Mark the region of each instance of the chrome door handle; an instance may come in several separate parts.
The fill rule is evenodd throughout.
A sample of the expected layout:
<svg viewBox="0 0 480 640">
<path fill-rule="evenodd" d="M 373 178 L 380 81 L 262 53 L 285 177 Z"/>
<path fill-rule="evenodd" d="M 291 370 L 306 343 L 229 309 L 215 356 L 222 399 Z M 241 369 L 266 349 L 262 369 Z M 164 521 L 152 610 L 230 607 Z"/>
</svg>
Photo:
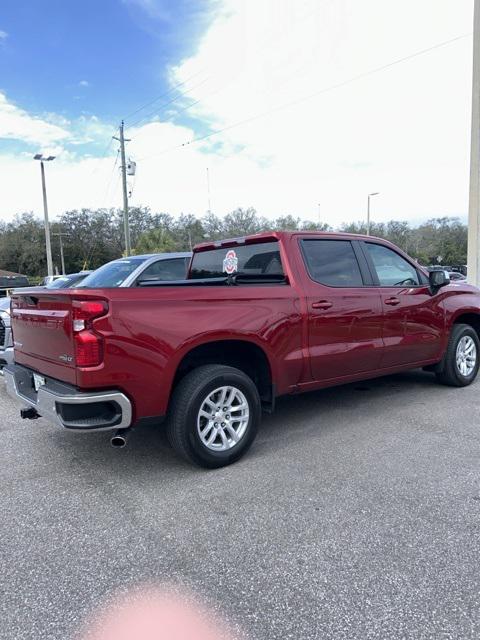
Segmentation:
<svg viewBox="0 0 480 640">
<path fill-rule="evenodd" d="M 319 309 L 326 310 L 332 307 L 332 302 L 325 300 L 320 300 L 322 301 L 313 302 L 312 304 L 312 308 L 315 309 Z"/>
<path fill-rule="evenodd" d="M 391 297 L 384 300 L 385 304 L 392 306 L 395 306 L 399 304 L 400 303 L 400 299 L 396 297 Z"/>
</svg>

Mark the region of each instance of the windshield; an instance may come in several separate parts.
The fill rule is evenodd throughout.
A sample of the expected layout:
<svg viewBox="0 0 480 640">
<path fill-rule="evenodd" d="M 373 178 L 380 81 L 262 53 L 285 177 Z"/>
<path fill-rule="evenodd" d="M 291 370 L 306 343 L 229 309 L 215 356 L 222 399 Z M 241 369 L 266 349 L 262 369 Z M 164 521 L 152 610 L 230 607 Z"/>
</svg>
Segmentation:
<svg viewBox="0 0 480 640">
<path fill-rule="evenodd" d="M 73 287 L 74 285 L 79 283 L 86 278 L 87 274 L 73 274 L 69 275 L 63 276 L 52 281 L 48 284 L 46 286 L 47 289 L 63 289 Z"/>
<path fill-rule="evenodd" d="M 104 265 L 88 276 L 81 282 L 80 288 L 113 288 L 121 286 L 128 276 L 144 262 L 146 261 L 146 258 L 136 257 L 131 257 L 124 259 L 113 261 Z"/>
</svg>

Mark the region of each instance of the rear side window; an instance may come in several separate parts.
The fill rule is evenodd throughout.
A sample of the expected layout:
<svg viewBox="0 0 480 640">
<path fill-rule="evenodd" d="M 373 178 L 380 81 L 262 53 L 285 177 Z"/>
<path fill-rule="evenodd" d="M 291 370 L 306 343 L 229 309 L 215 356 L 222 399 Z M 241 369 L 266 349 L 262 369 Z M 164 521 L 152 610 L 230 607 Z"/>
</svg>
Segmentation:
<svg viewBox="0 0 480 640">
<path fill-rule="evenodd" d="M 346 240 L 335 240 L 310 239 L 301 241 L 304 257 L 308 271 L 312 279 L 322 284 L 335 287 L 363 287 L 363 282 L 356 256 L 350 241 Z"/>
<path fill-rule="evenodd" d="M 278 241 L 265 242 L 265 243 L 242 245 L 228 248 L 226 247 L 194 253 L 189 277 L 195 279 L 206 278 L 223 277 L 234 274 L 257 275 L 284 275 L 280 254 Z"/>
<path fill-rule="evenodd" d="M 374 266 L 379 282 L 380 286 L 394 287 L 395 286 L 414 286 L 420 284 L 419 275 L 416 269 L 406 260 L 394 251 L 384 246 L 372 243 L 365 243 L 366 248 Z"/>
<path fill-rule="evenodd" d="M 142 272 L 138 278 L 139 281 L 151 279 L 152 280 L 171 281 L 182 280 L 186 278 L 186 271 L 188 264 L 190 258 L 180 258 L 160 260 L 150 265 Z"/>
</svg>

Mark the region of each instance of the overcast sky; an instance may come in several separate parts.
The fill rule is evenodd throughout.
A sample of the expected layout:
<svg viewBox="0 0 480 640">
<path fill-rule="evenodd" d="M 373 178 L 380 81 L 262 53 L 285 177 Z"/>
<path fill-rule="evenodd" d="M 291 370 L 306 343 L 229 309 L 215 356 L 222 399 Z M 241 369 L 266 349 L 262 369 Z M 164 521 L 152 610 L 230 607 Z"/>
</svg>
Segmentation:
<svg viewBox="0 0 480 640">
<path fill-rule="evenodd" d="M 206 171 L 209 167 L 211 209 L 220 216 L 237 207 L 254 206 L 262 216 L 273 217 L 289 213 L 307 219 L 321 219 L 333 225 L 364 218 L 368 192 L 381 192 L 372 202 L 373 220 L 404 219 L 417 223 L 432 216 L 467 216 L 473 0 L 214 0 L 85 0 L 81 3 L 3 0 L 0 10 L 0 218 L 8 219 L 22 211 L 42 212 L 39 168 L 31 155 L 40 150 L 58 155 L 47 168 L 49 202 L 52 215 L 80 207 L 121 206 L 116 142 L 108 143 L 120 119 L 124 116 L 130 141 L 126 152 L 137 161 L 137 177 L 131 181 L 131 205 L 144 204 L 157 211 L 203 215 L 208 208 Z M 375 73 L 370 72 L 455 38 L 452 42 Z M 223 128 L 223 132 L 198 140 Z"/>
</svg>

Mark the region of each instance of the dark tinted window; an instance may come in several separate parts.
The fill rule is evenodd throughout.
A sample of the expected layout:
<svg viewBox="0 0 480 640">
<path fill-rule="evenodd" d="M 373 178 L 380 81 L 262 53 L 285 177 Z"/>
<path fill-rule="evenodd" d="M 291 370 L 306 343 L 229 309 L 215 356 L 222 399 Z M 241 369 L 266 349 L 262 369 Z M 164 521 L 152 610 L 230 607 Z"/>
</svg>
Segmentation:
<svg viewBox="0 0 480 640">
<path fill-rule="evenodd" d="M 362 287 L 363 283 L 358 263 L 352 246 L 350 241 L 338 240 L 315 240 L 302 240 L 303 251 L 309 273 L 313 280 L 326 285 L 338 287 Z"/>
<path fill-rule="evenodd" d="M 182 280 L 186 278 L 186 271 L 188 264 L 189 258 L 180 258 L 160 260 L 150 265 L 142 272 L 138 278 L 139 281 L 147 279 L 169 281 Z"/>
<path fill-rule="evenodd" d="M 243 245 L 232 247 L 226 247 L 195 253 L 193 258 L 190 276 L 192 278 L 201 278 L 220 277 L 235 273 L 256 275 L 261 274 L 283 275 L 284 273 L 281 261 L 278 242 L 272 241 L 263 243 Z"/>
<path fill-rule="evenodd" d="M 380 285 L 383 286 L 413 286 L 419 284 L 419 278 L 417 270 L 406 260 L 394 251 L 384 246 L 371 243 L 366 243 L 365 245 L 374 265 Z"/>
</svg>

